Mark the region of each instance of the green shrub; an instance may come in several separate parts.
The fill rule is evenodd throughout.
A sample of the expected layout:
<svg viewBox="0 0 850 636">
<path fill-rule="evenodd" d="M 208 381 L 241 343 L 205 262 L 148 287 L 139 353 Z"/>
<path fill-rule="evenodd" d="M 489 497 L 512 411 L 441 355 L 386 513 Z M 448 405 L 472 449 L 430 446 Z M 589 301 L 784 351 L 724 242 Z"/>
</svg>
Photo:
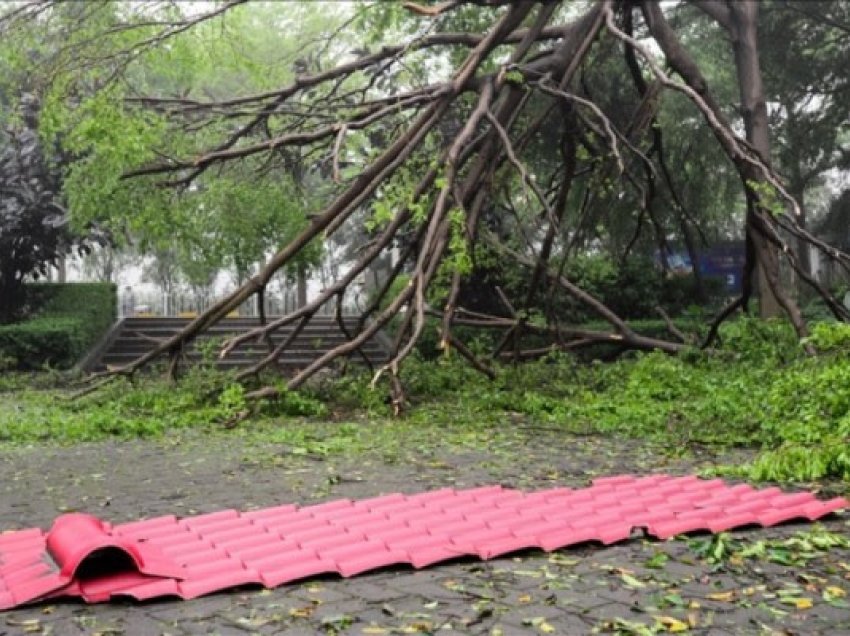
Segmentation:
<svg viewBox="0 0 850 636">
<path fill-rule="evenodd" d="M 28 291 L 30 318 L 26 321 L 0 326 L 0 357 L 9 366 L 13 365 L 20 369 L 38 369 L 47 366 L 59 368 L 67 368 L 73 365 L 97 340 L 115 320 L 116 292 L 114 285 L 99 283 L 43 283 L 30 285 Z"/>
<path fill-rule="evenodd" d="M 782 364 L 800 357 L 801 353 L 800 343 L 792 326 L 785 320 L 780 319 L 764 320 L 752 317 L 744 316 L 724 323 L 720 331 L 720 345 L 722 349 L 729 352 L 739 361 L 749 361 L 757 364 L 776 363 Z"/>
<path fill-rule="evenodd" d="M 833 437 L 829 437 L 821 440 L 819 444 L 812 446 L 804 446 L 793 444 L 786 444 L 778 448 L 762 452 L 746 470 L 748 476 L 755 479 L 777 481 L 793 480 L 798 481 L 810 481 L 828 478 L 837 478 L 850 481 L 850 450 L 846 441 Z"/>
<path fill-rule="evenodd" d="M 673 447 L 686 448 L 689 443 L 760 446 L 762 451 L 752 466 L 739 470 L 756 479 L 793 479 L 850 478 L 850 360 L 839 354 L 849 343 L 847 325 L 812 324 L 812 343 L 831 354 L 812 359 L 805 356 L 792 328 L 784 321 L 763 321 L 745 317 L 725 323 L 721 329 L 721 349 L 710 354 L 694 350 L 678 357 L 657 353 L 630 353 L 615 362 L 583 364 L 566 355 L 554 354 L 528 364 L 497 366 L 497 380 L 488 381 L 455 356 L 431 361 L 413 360 L 403 368 L 402 379 L 415 402 L 411 417 L 439 417 L 441 413 L 495 422 L 506 415 L 562 427 L 566 430 L 662 439 Z M 662 331 L 664 324 L 654 321 L 631 321 L 642 332 Z"/>
<path fill-rule="evenodd" d="M 563 272 L 566 278 L 599 300 L 620 316 L 629 319 L 647 318 L 655 315 L 655 306 L 661 303 L 662 281 L 659 271 L 651 262 L 639 259 L 618 265 L 608 257 L 599 255 L 581 255 L 571 259 Z M 556 296 L 553 310 L 563 321 L 575 324 L 595 320 L 598 316 L 584 304 L 573 298 L 563 291 L 559 291 Z M 524 296 L 527 279 L 516 277 L 515 288 L 509 290 L 509 295 L 520 297 Z M 548 294 L 538 293 L 535 302 L 537 308 L 541 309 L 548 304 Z"/>
<path fill-rule="evenodd" d="M 703 280 L 704 298 L 698 299 L 696 292 L 696 284 L 693 275 L 678 275 L 663 277 L 654 263 L 646 259 L 633 259 L 618 265 L 606 256 L 590 255 L 575 257 L 566 265 L 565 274 L 568 279 L 601 301 L 621 317 L 631 320 L 657 319 L 656 307 L 663 307 L 670 315 L 677 316 L 701 302 L 715 305 L 723 293 L 723 282 L 712 278 Z M 566 321 L 581 322 L 595 320 L 599 317 L 583 304 L 561 293 L 563 299 L 558 306 L 558 313 Z"/>
<path fill-rule="evenodd" d="M 820 352 L 829 352 L 850 351 L 850 324 L 834 322 L 819 322 L 812 325 L 810 338 L 806 339 Z"/>
<path fill-rule="evenodd" d="M 764 414 L 759 437 L 766 448 L 750 468 L 750 475 L 760 479 L 783 480 L 810 480 L 831 477 L 850 479 L 850 362 L 844 356 L 826 356 L 819 358 L 802 359 L 776 372 L 771 383 L 764 388 Z M 844 329 L 835 329 L 832 325 L 814 325 L 813 338 L 822 347 L 846 347 L 847 341 L 837 335 Z"/>
<path fill-rule="evenodd" d="M 45 366 L 54 367 L 69 367 L 75 362 L 80 352 L 84 350 L 83 337 L 80 320 L 69 316 L 45 316 L 14 324 L 0 326 L 0 351 L 4 356 L 13 359 L 18 368 L 27 369 L 37 369 Z"/>
<path fill-rule="evenodd" d="M 812 342 L 827 353 L 817 358 L 806 357 L 787 324 L 742 318 L 725 324 L 721 330 L 722 349 L 708 353 L 692 349 L 680 357 L 655 353 L 629 353 L 610 363 L 584 363 L 567 354 L 554 353 L 524 365 L 494 364 L 496 380 L 487 380 L 453 351 L 428 362 L 415 353 L 401 369 L 401 379 L 410 402 L 403 417 L 385 426 L 384 443 L 403 443 L 414 453 L 418 451 L 408 438 L 398 438 L 399 429 L 407 436 L 420 428 L 468 439 L 469 444 L 487 445 L 496 436 L 559 426 L 565 433 L 597 433 L 661 441 L 670 453 L 685 453 L 696 446 L 747 445 L 760 452 L 751 465 L 723 469 L 750 478 L 774 480 L 808 480 L 838 478 L 850 481 L 850 360 L 843 352 L 848 344 L 845 325 L 812 325 Z M 40 439 L 79 440 L 118 436 L 150 436 L 185 427 L 216 427 L 248 409 L 261 421 L 274 426 L 274 437 L 313 453 L 333 452 L 350 444 L 366 444 L 369 436 L 333 435 L 333 443 L 288 425 L 301 418 L 352 417 L 384 422 L 392 414 L 386 375 L 371 389 L 369 372 L 362 368 L 302 391 L 282 391 L 279 398 L 256 408 L 245 397 L 246 390 L 225 373 L 200 368 L 190 369 L 177 386 L 150 377 L 133 384 L 123 379 L 77 402 L 46 400 L 23 375 L 1 382 L 0 441 L 27 442 Z M 283 389 L 280 377 L 271 380 Z"/>
<path fill-rule="evenodd" d="M 658 304 L 663 307 L 670 315 L 677 316 L 694 308 L 702 306 L 715 307 L 721 304 L 726 294 L 724 279 L 713 277 L 702 277 L 702 299 L 697 293 L 696 280 L 692 274 L 686 275 L 672 275 L 666 278 L 662 283 L 658 299 Z"/>
</svg>

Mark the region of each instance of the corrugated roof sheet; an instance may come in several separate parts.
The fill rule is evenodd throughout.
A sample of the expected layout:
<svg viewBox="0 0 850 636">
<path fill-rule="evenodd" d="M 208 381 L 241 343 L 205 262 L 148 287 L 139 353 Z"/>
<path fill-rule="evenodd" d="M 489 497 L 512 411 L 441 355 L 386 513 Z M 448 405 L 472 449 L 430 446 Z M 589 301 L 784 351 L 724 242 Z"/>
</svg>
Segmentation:
<svg viewBox="0 0 850 636">
<path fill-rule="evenodd" d="M 750 524 L 768 526 L 794 519 L 814 520 L 849 505 L 842 497 L 822 502 L 809 492 L 787 494 L 774 487 L 757 489 L 745 484 L 730 486 L 721 480 L 661 475 L 642 477 L 628 475 L 596 479 L 590 487 L 582 489 L 557 488 L 529 493 L 493 486 L 462 490 L 444 489 L 413 495 L 393 494 L 357 501 L 344 499 L 311 506 L 286 505 L 246 512 L 227 510 L 180 519 L 170 515 L 115 526 L 79 512 L 60 516 L 48 532 L 36 528 L 0 533 L 0 610 L 59 596 L 80 597 L 88 602 L 103 602 L 114 596 L 127 596 L 140 600 L 172 595 L 187 599 L 247 583 L 270 587 L 324 573 L 337 573 L 344 577 L 395 564 L 410 564 L 417 568 L 466 555 L 487 559 L 532 547 L 550 551 L 590 540 L 608 544 L 629 538 L 636 527 L 660 539 L 696 530 L 715 532 Z"/>
</svg>

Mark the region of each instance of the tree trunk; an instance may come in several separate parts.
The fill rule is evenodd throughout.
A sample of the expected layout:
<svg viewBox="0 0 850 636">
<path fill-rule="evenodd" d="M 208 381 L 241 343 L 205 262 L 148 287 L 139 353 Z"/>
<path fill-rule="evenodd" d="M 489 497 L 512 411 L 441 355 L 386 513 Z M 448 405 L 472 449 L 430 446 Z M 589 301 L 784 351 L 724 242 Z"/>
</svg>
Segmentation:
<svg viewBox="0 0 850 636">
<path fill-rule="evenodd" d="M 732 40 L 740 94 L 741 108 L 747 139 L 759 154 L 766 165 L 770 165 L 770 148 L 769 125 L 765 94 L 759 61 L 757 30 L 759 3 L 755 0 L 728 1 L 730 22 L 729 27 Z M 777 248 L 768 242 L 755 226 L 752 211 L 747 212 L 746 230 L 754 242 L 759 259 L 756 270 L 757 285 L 761 318 L 781 316 L 782 308 L 770 285 L 770 280 L 779 281 L 778 260 Z M 763 182 L 761 175 L 753 171 L 752 180 L 759 183 Z"/>
<path fill-rule="evenodd" d="M 307 280 L 306 269 L 303 267 L 299 267 L 297 274 L 297 308 L 303 308 L 307 303 Z"/>
<path fill-rule="evenodd" d="M 682 235 L 692 266 L 692 272 L 694 283 L 694 296 L 696 301 L 703 304 L 707 299 L 707 295 L 700 267 L 699 257 L 699 250 L 697 249 L 693 234 L 685 218 L 684 214 L 680 214 L 679 222 Z"/>
<path fill-rule="evenodd" d="M 789 192 L 797 202 L 799 206 L 799 214 L 797 218 L 797 223 L 801 228 L 806 229 L 808 224 L 808 217 L 805 197 L 805 193 L 813 173 L 807 171 L 804 167 L 802 159 L 799 158 L 788 167 L 788 188 Z M 797 278 L 798 297 L 803 298 L 807 285 L 804 278 L 812 276 L 812 260 L 809 242 L 802 236 L 798 236 L 796 244 L 800 274 Z M 788 130 L 800 128 L 801 124 L 797 116 L 793 99 L 781 102 L 782 108 L 786 114 Z"/>
<path fill-rule="evenodd" d="M 810 276 L 813 274 L 812 269 L 811 246 L 803 237 L 799 237 L 797 241 L 798 261 L 803 274 Z M 800 227 L 807 228 L 807 209 L 805 201 L 805 185 L 795 186 L 792 180 L 790 192 L 799 204 L 799 214 L 797 221 Z M 801 276 L 800 283 L 800 292 L 806 285 Z"/>
<path fill-rule="evenodd" d="M 62 255 L 57 261 L 57 283 L 67 283 L 67 270 L 66 257 Z"/>
</svg>

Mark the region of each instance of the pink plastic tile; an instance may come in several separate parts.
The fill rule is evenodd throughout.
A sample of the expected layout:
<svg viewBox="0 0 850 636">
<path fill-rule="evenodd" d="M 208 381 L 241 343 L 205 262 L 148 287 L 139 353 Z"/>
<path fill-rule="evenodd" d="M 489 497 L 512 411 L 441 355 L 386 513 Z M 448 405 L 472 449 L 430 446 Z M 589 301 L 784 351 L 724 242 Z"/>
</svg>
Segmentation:
<svg viewBox="0 0 850 636">
<path fill-rule="evenodd" d="M 462 490 L 443 489 L 415 495 L 387 494 L 356 502 L 341 500 L 303 507 L 288 504 L 244 513 L 226 510 L 181 519 L 166 516 L 115 525 L 81 514 L 62 515 L 48 533 L 36 528 L 0 533 L 0 610 L 42 599 L 70 596 L 97 603 L 121 595 L 143 600 L 163 596 L 190 598 L 226 588 L 254 583 L 269 587 L 331 571 L 346 577 L 407 561 L 417 568 L 467 555 L 486 559 L 535 546 L 552 550 L 587 541 L 611 543 L 629 538 L 634 528 L 644 527 L 660 539 L 695 530 L 719 531 L 750 524 L 771 525 L 792 519 L 816 519 L 849 505 L 842 497 L 822 502 L 809 493 L 784 494 L 777 488 L 756 489 L 746 484 L 730 486 L 719 480 L 659 475 L 638 478 L 628 475 L 597 479 L 586 489 L 557 488 L 530 493 L 493 486 Z M 78 581 L 75 574 L 95 555 L 108 559 L 123 553 L 126 570 Z"/>
</svg>

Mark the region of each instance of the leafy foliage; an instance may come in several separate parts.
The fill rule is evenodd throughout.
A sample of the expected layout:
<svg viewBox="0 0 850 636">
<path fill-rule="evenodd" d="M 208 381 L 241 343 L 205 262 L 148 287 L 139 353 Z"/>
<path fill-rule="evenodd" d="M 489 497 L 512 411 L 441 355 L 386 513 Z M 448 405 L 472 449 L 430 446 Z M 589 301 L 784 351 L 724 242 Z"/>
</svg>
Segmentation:
<svg viewBox="0 0 850 636">
<path fill-rule="evenodd" d="M 845 323 L 829 322 L 820 322 L 813 325 L 811 336 L 807 339 L 821 352 L 825 352 L 838 353 L 850 349 L 850 325 Z"/>
<path fill-rule="evenodd" d="M 674 456 L 712 447 L 747 446 L 761 451 L 752 464 L 720 469 L 758 479 L 785 480 L 850 479 L 846 439 L 850 436 L 850 363 L 840 354 L 814 359 L 804 357 L 789 325 L 741 319 L 724 326 L 721 333 L 728 349 L 711 356 L 697 352 L 672 358 L 658 353 L 640 354 L 611 363 L 582 364 L 571 357 L 556 355 L 523 366 L 499 365 L 496 381 L 490 382 L 452 354 L 427 362 L 417 359 L 401 373 L 415 400 L 403 418 L 395 419 L 382 391 L 373 389 L 356 373 L 297 392 L 281 390 L 279 398 L 253 411 L 253 421 L 245 429 L 309 453 L 330 454 L 373 448 L 394 457 L 414 447 L 412 438 L 446 437 L 471 446 L 533 434 L 535 427 L 553 428 L 568 434 L 612 434 L 654 441 Z M 18 390 L 13 400 L 24 405 L 0 410 L 0 436 L 9 441 L 99 439 L 106 436 L 155 436 L 186 427 L 216 428 L 253 407 L 245 400 L 245 390 L 226 375 L 204 369 L 193 371 L 179 387 L 148 378 L 134 385 L 123 381 L 106 391 L 69 404 L 46 400 L 12 380 L 5 390 Z M 815 328 L 816 339 L 846 328 L 827 324 Z"/>
<path fill-rule="evenodd" d="M 0 324 L 11 322 L 22 315 L 26 303 L 24 282 L 29 277 L 46 276 L 48 266 L 53 265 L 71 249 L 72 236 L 68 230 L 68 217 L 62 201 L 61 184 L 56 158 L 46 152 L 37 132 L 38 102 L 30 94 L 22 104 L 23 116 L 16 122 L 9 122 L 0 133 L 0 299 Z"/>
<path fill-rule="evenodd" d="M 502 366 L 495 382 L 487 381 L 453 357 L 413 365 L 402 377 L 417 399 L 409 418 L 479 419 L 503 426 L 506 418 L 516 418 L 529 425 L 559 426 L 568 432 L 618 434 L 659 440 L 682 454 L 701 446 L 758 446 L 764 450 L 752 465 L 731 469 L 758 479 L 795 479 L 850 478 L 850 459 L 846 441 L 850 436 L 850 369 L 845 356 L 833 355 L 815 359 L 804 356 L 791 328 L 782 323 L 740 319 L 721 328 L 724 349 L 713 356 L 699 352 L 673 357 L 657 353 L 638 354 L 612 363 L 581 364 L 572 358 L 558 354 L 517 367 Z M 359 404 L 373 415 L 387 415 L 390 408 L 356 382 L 347 381 L 323 397 L 349 405 Z M 826 323 L 813 327 L 813 340 L 825 347 L 828 342 L 846 343 L 846 325 Z"/>
<path fill-rule="evenodd" d="M 73 364 L 84 347 L 80 320 L 69 316 L 56 316 L 52 317 L 41 317 L 19 323 L 0 326 L 0 354 L 5 358 L 7 367 L 25 369 L 38 369 L 46 366 L 51 367 L 66 368 Z"/>
<path fill-rule="evenodd" d="M 46 283 L 28 286 L 29 306 L 32 317 L 22 322 L 0 326 L 0 358 L 5 359 L 5 366 L 22 369 L 39 369 L 43 367 L 67 368 L 73 365 L 109 327 L 115 319 L 116 293 L 114 285 L 97 283 L 75 283 L 63 284 Z"/>
<path fill-rule="evenodd" d="M 337 22 L 317 5 L 293 5 L 283 15 L 271 5 L 253 4 L 227 10 L 227 15 L 208 21 L 169 2 L 140 7 L 109 1 L 81 14 L 73 5 L 58 5 L 47 10 L 50 20 L 34 19 L 15 28 L 16 47 L 26 42 L 38 64 L 8 45 L 0 46 L 0 57 L 19 77 L 29 76 L 43 105 L 35 134 L 71 159 L 61 186 L 74 228 L 100 227 L 117 243 L 131 241 L 145 254 L 170 253 L 191 287 L 198 288 L 220 269 L 229 269 L 240 283 L 254 273 L 257 264 L 302 229 L 326 188 L 316 178 L 316 164 L 293 155 L 282 157 L 276 165 L 252 160 L 196 181 L 192 187 L 174 191 L 149 178 L 123 180 L 123 174 L 162 157 L 200 154 L 217 136 L 233 132 L 232 122 L 196 127 L 170 121 L 162 110 L 149 108 L 135 96 L 152 95 L 181 104 L 237 97 L 269 90 L 320 64 L 332 63 L 343 43 L 328 44 L 323 37 Z M 290 273 L 315 263 L 322 245 L 313 242 L 296 258 Z M 172 32 L 170 25 L 198 19 L 196 27 Z M 273 123 L 256 132 L 271 135 L 277 132 Z M 11 78 L 8 89 L 18 89 Z M 291 36 L 280 38 L 283 29 Z"/>
<path fill-rule="evenodd" d="M 616 313 L 624 318 L 637 319 L 657 318 L 656 307 L 663 307 L 671 316 L 677 316 L 693 305 L 695 296 L 694 278 L 689 275 L 664 277 L 659 269 L 651 260 L 638 258 L 618 264 L 606 256 L 582 256 L 570 260 L 565 274 L 575 283 L 599 299 Z M 561 314 L 577 322 L 582 322 L 597 317 L 588 313 L 587 309 L 574 301 L 568 301 Z M 706 281 L 707 291 L 713 300 L 719 296 L 716 281 Z"/>
<path fill-rule="evenodd" d="M 711 564 L 741 563 L 745 559 L 759 559 L 784 565 L 805 565 L 809 561 L 836 547 L 846 548 L 850 546 L 850 541 L 844 536 L 831 532 L 816 524 L 811 530 L 798 532 L 791 537 L 784 539 L 761 540 L 750 542 L 736 538 L 724 531 L 706 539 L 693 539 L 689 542 L 695 554 Z"/>
<path fill-rule="evenodd" d="M 145 251 L 167 254 L 194 286 L 203 287 L 217 268 L 227 267 L 245 282 L 274 248 L 289 244 L 260 274 L 263 285 L 284 265 L 303 271 L 319 254 L 324 231 L 365 220 L 364 245 L 378 245 L 387 261 L 403 246 L 416 290 L 426 289 L 430 308 L 440 308 L 454 274 L 464 274 L 459 305 L 476 310 L 475 292 L 501 317 L 508 304 L 492 293 L 497 284 L 517 297 L 517 320 L 536 325 L 596 320 L 580 303 L 563 299 L 562 277 L 543 275 L 549 289 L 527 290 L 529 264 L 544 250 L 550 266 L 629 320 L 646 319 L 659 305 L 684 309 L 689 282 L 662 281 L 652 257 L 670 238 L 728 238 L 740 232 L 744 209 L 740 195 L 744 147 L 717 147 L 712 135 L 732 144 L 735 123 L 712 131 L 692 100 L 670 89 L 652 97 L 637 54 L 627 46 L 627 67 L 611 20 L 603 33 L 586 32 L 601 4 L 538 3 L 536 19 L 523 8 L 460 3 L 425 21 L 398 4 L 357 5 L 351 21 L 304 2 L 282 13 L 272 5 L 227 4 L 193 22 L 179 4 L 103 2 L 83 13 L 79 3 L 56 3 L 17 24 L 0 48 L 0 58 L 13 73 L 2 87 L 37 86 L 42 108 L 37 126 L 24 121 L 33 147 L 60 148 L 74 159 L 62 183 L 77 228 L 99 225 L 115 236 L 139 239 Z M 768 451 L 753 469 L 764 477 L 843 475 L 847 411 L 844 336 L 831 327 L 816 330 L 810 342 L 831 354 L 818 361 L 803 359 L 794 334 L 780 326 L 742 321 L 723 328 L 724 351 L 710 356 L 694 351 L 674 358 L 651 353 L 585 367 L 553 355 L 525 368 L 500 367 L 492 384 L 459 367 L 450 350 L 435 365 L 418 362 L 402 374 L 413 394 L 422 396 L 410 418 L 449 415 L 499 424 L 507 417 L 580 431 L 611 432 L 663 438 L 685 453 L 692 444 L 764 443 Z M 614 5 L 624 28 L 644 9 L 635 37 L 654 36 L 683 81 L 707 98 L 715 120 L 738 120 L 736 88 L 757 87 L 734 74 L 733 53 L 716 24 L 687 6 L 661 9 L 652 2 Z M 817 46 L 835 27 L 784 5 L 768 3 L 767 35 L 799 30 L 794 60 L 810 60 L 836 96 L 844 89 L 844 39 Z M 787 87 L 774 76 L 771 94 L 777 117 L 803 124 L 784 130 L 783 147 L 795 148 L 795 134 L 809 125 L 830 131 L 846 121 L 846 101 L 817 91 L 804 69 L 795 67 Z M 525 52 L 513 47 L 506 31 L 538 19 L 552 27 L 581 12 L 586 18 L 554 39 L 542 32 Z M 843 164 L 841 130 L 833 130 L 823 153 L 809 144 L 798 167 L 814 175 Z M 255 292 L 245 286 L 156 353 L 174 350 Z M 372 414 L 386 413 L 387 404 L 346 379 L 323 399 L 358 404 Z M 219 385 L 209 405 L 219 417 L 236 418 L 248 408 L 245 388 Z M 311 394 L 294 394 L 273 377 L 280 411 L 319 415 L 324 408 Z M 695 54 L 696 64 L 678 64 L 655 25 L 668 25 L 663 13 L 672 16 L 669 26 Z M 480 245 L 481 229 L 525 264 L 511 268 Z M 594 341 L 632 344 L 630 330 L 612 318 L 618 333 Z M 752 183 L 766 206 L 784 213 L 772 189 Z M 406 214 L 396 234 L 371 242 L 400 211 Z M 33 338 L 57 339 L 64 326 L 41 324 Z M 51 175 L 55 164 L 28 151 L 33 169 Z M 576 95 L 542 93 L 546 76 L 570 91 Z M 419 296 L 402 309 L 424 319 L 426 308 Z M 784 72 L 783 50 L 769 55 L 775 76 Z M 774 238 L 799 230 L 793 217 L 782 217 L 786 225 Z M 28 193 L 38 210 L 50 207 L 39 193 Z M 302 386 L 310 367 L 290 380 L 289 388 Z M 482 32 L 492 33 L 496 47 L 487 51 Z M 441 157 L 454 167 L 439 177 Z M 394 373 L 410 346 L 388 366 Z M 480 355 L 482 340 L 471 339 L 470 349 Z M 489 29 L 504 17 L 506 33 Z M 495 119 L 475 119 L 485 107 Z M 771 229 L 779 220 L 771 215 L 762 220 Z M 480 47 L 459 70 L 472 45 Z M 805 188 L 815 178 L 791 181 Z M 585 346 L 577 332 L 569 343 Z M 701 68 L 693 78 L 684 66 Z M 515 54 L 517 64 L 499 66 Z"/>
</svg>

